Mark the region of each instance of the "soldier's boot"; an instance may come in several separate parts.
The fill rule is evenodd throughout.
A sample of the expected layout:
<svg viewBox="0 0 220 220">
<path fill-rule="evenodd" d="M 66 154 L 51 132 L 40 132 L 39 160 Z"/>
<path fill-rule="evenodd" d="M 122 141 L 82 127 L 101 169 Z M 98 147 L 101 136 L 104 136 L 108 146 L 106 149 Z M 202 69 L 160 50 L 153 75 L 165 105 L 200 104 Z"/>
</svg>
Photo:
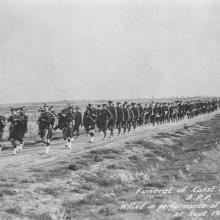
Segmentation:
<svg viewBox="0 0 220 220">
<path fill-rule="evenodd" d="M 50 144 L 49 139 L 46 146 L 45 154 L 48 154 L 50 150 Z"/>
<path fill-rule="evenodd" d="M 68 149 L 71 149 L 71 142 L 68 142 L 68 147 L 67 145 Z"/>
<path fill-rule="evenodd" d="M 17 146 L 17 150 L 18 152 L 21 151 L 21 144 Z"/>
<path fill-rule="evenodd" d="M 126 128 L 124 128 L 123 133 L 124 135 L 126 132 Z"/>
<path fill-rule="evenodd" d="M 66 149 L 68 145 L 68 141 L 66 139 L 65 143 L 65 147 Z"/>
<path fill-rule="evenodd" d="M 104 134 L 104 137 L 103 139 L 105 142 L 106 138 L 106 134 Z"/>
<path fill-rule="evenodd" d="M 45 154 L 48 154 L 50 150 L 50 146 L 46 146 Z"/>
<path fill-rule="evenodd" d="M 13 153 L 13 155 L 16 155 L 17 153 L 17 148 L 18 147 L 14 148 Z"/>
<path fill-rule="evenodd" d="M 68 149 L 71 149 L 71 140 L 72 139 L 68 138 L 68 144 L 67 142 L 68 146 L 67 144 Z"/>
<path fill-rule="evenodd" d="M 90 143 L 93 143 L 94 141 L 94 136 L 92 136 L 90 140 Z"/>
<path fill-rule="evenodd" d="M 91 130 L 90 135 L 91 136 L 90 143 L 93 143 L 94 141 L 94 130 Z"/>
<path fill-rule="evenodd" d="M 122 131 L 121 126 L 119 126 L 118 133 L 118 135 L 121 135 L 121 129 Z"/>
<path fill-rule="evenodd" d="M 113 128 L 110 133 L 109 139 L 110 138 L 114 136 Z"/>
<path fill-rule="evenodd" d="M 20 150 L 20 145 L 19 144 L 16 148 L 18 153 Z"/>
</svg>

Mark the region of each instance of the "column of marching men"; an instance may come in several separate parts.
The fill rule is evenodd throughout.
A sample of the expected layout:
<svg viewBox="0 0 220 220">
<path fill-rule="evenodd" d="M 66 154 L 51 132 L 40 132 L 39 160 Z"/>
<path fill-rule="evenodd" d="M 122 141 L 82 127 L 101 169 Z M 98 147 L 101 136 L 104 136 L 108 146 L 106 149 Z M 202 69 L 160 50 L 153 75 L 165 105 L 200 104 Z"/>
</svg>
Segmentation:
<svg viewBox="0 0 220 220">
<path fill-rule="evenodd" d="M 126 100 L 124 103 L 119 102 L 114 103 L 110 100 L 107 104 L 97 105 L 96 107 L 89 103 L 84 112 L 83 117 L 78 107 L 74 107 L 69 104 L 57 114 L 51 106 L 44 104 L 43 108 L 39 110 L 40 115 L 37 121 L 39 128 L 39 134 L 45 146 L 45 153 L 48 154 L 50 150 L 50 145 L 54 131 L 58 130 L 58 129 L 62 131 L 63 138 L 65 141 L 65 148 L 70 149 L 72 144 L 79 136 L 80 127 L 83 127 L 90 138 L 90 142 L 93 143 L 95 139 L 95 130 L 103 133 L 103 139 L 106 140 L 107 136 L 107 132 L 109 129 L 109 138 L 113 137 L 116 129 L 118 135 L 129 133 L 137 127 L 147 124 L 158 125 L 166 123 L 172 123 L 183 120 L 186 117 L 190 119 L 202 114 L 206 114 L 216 111 L 220 106 L 220 100 L 214 99 L 207 100 L 193 100 L 184 102 L 180 101 L 176 101 L 171 103 L 152 103 L 143 105 L 139 103 L 133 103 L 129 104 Z M 27 132 L 28 117 L 25 113 L 25 107 L 19 108 L 11 108 L 11 113 L 10 117 L 6 119 L 4 116 L 0 116 L 0 140 L 2 143 L 4 130 L 7 120 L 10 124 L 9 129 L 9 136 L 8 140 L 13 144 L 13 154 L 15 154 L 23 149 L 24 141 L 24 137 Z"/>
</svg>

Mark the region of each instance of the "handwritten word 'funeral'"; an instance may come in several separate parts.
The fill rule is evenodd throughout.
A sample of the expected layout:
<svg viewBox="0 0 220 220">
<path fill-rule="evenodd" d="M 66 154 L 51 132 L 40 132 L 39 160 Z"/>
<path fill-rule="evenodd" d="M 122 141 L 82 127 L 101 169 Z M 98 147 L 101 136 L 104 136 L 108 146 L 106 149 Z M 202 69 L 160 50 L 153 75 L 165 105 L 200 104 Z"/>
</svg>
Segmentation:
<svg viewBox="0 0 220 220">
<path fill-rule="evenodd" d="M 187 191 L 188 187 L 189 186 L 186 186 L 182 188 L 174 189 L 174 188 L 172 185 L 170 188 L 160 189 L 147 189 L 141 188 L 137 189 L 136 194 L 140 193 L 143 194 L 151 194 L 149 195 L 158 194 L 164 194 L 179 193 L 183 193 Z M 196 186 L 198 187 L 194 187 L 191 191 L 193 193 L 209 193 L 214 192 L 218 189 L 217 188 L 216 186 L 208 187 L 203 187 L 205 188 L 200 187 Z"/>
</svg>

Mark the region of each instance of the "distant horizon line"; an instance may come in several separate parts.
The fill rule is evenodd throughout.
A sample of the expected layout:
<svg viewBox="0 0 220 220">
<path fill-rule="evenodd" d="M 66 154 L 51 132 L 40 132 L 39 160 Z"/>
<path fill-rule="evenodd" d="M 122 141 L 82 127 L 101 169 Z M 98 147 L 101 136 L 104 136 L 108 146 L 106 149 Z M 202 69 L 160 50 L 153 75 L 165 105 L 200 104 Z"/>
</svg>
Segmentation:
<svg viewBox="0 0 220 220">
<path fill-rule="evenodd" d="M 114 98 L 104 99 L 72 99 L 66 100 L 68 99 L 60 100 L 50 100 L 27 102 L 5 102 L 1 103 L 0 101 L 0 105 L 8 105 L 6 106 L 15 105 L 20 105 L 24 104 L 33 105 L 37 105 L 41 103 L 55 103 L 55 102 L 64 104 L 62 103 L 78 102 L 82 101 L 83 102 L 94 102 L 94 101 L 98 102 L 102 101 L 106 101 L 113 100 L 111 101 L 126 100 L 152 100 L 169 99 L 178 99 L 195 98 L 220 98 L 220 96 L 202 95 L 197 95 L 195 96 L 173 96 L 153 97 L 153 95 L 150 99 L 150 97 L 144 98 L 118 98 L 112 99 Z"/>
</svg>

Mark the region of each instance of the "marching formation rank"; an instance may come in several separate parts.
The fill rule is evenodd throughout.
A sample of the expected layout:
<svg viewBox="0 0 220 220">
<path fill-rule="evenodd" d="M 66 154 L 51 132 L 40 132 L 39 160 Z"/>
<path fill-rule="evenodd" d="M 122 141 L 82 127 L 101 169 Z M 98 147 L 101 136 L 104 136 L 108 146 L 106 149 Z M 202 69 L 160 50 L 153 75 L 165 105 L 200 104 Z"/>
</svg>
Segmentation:
<svg viewBox="0 0 220 220">
<path fill-rule="evenodd" d="M 110 138 L 114 136 L 114 130 L 117 129 L 117 135 L 121 135 L 126 133 L 130 133 L 132 129 L 135 131 L 138 126 L 142 126 L 147 124 L 158 125 L 166 123 L 172 123 L 186 119 L 190 119 L 202 114 L 206 114 L 216 111 L 220 106 L 220 100 L 214 99 L 210 99 L 208 100 L 193 100 L 184 102 L 178 100 L 171 103 L 154 103 L 142 105 L 141 103 L 136 103 L 132 102 L 130 105 L 126 100 L 124 103 L 118 102 L 114 104 L 111 100 L 106 104 L 98 105 L 95 107 L 89 103 L 84 112 L 83 117 L 78 107 L 74 107 L 69 104 L 57 114 L 53 109 L 53 105 L 49 107 L 46 103 L 40 111 L 40 115 L 37 121 L 39 128 L 39 134 L 46 148 L 45 153 L 48 154 L 50 150 L 50 144 L 53 135 L 53 131 L 59 129 L 61 130 L 65 141 L 65 148 L 72 149 L 72 142 L 80 136 L 80 128 L 83 126 L 88 136 L 90 136 L 90 142 L 93 143 L 95 139 L 95 131 L 96 129 L 104 135 L 103 139 L 106 140 L 108 129 L 110 133 Z M 24 141 L 24 137 L 28 130 L 28 117 L 25 113 L 25 107 L 20 108 L 11 108 L 11 115 L 7 120 L 2 114 L 0 117 L 0 152 L 2 147 L 4 129 L 6 125 L 6 121 L 10 122 L 9 131 L 9 139 L 14 147 L 13 154 L 15 154 L 23 149 Z"/>
</svg>

